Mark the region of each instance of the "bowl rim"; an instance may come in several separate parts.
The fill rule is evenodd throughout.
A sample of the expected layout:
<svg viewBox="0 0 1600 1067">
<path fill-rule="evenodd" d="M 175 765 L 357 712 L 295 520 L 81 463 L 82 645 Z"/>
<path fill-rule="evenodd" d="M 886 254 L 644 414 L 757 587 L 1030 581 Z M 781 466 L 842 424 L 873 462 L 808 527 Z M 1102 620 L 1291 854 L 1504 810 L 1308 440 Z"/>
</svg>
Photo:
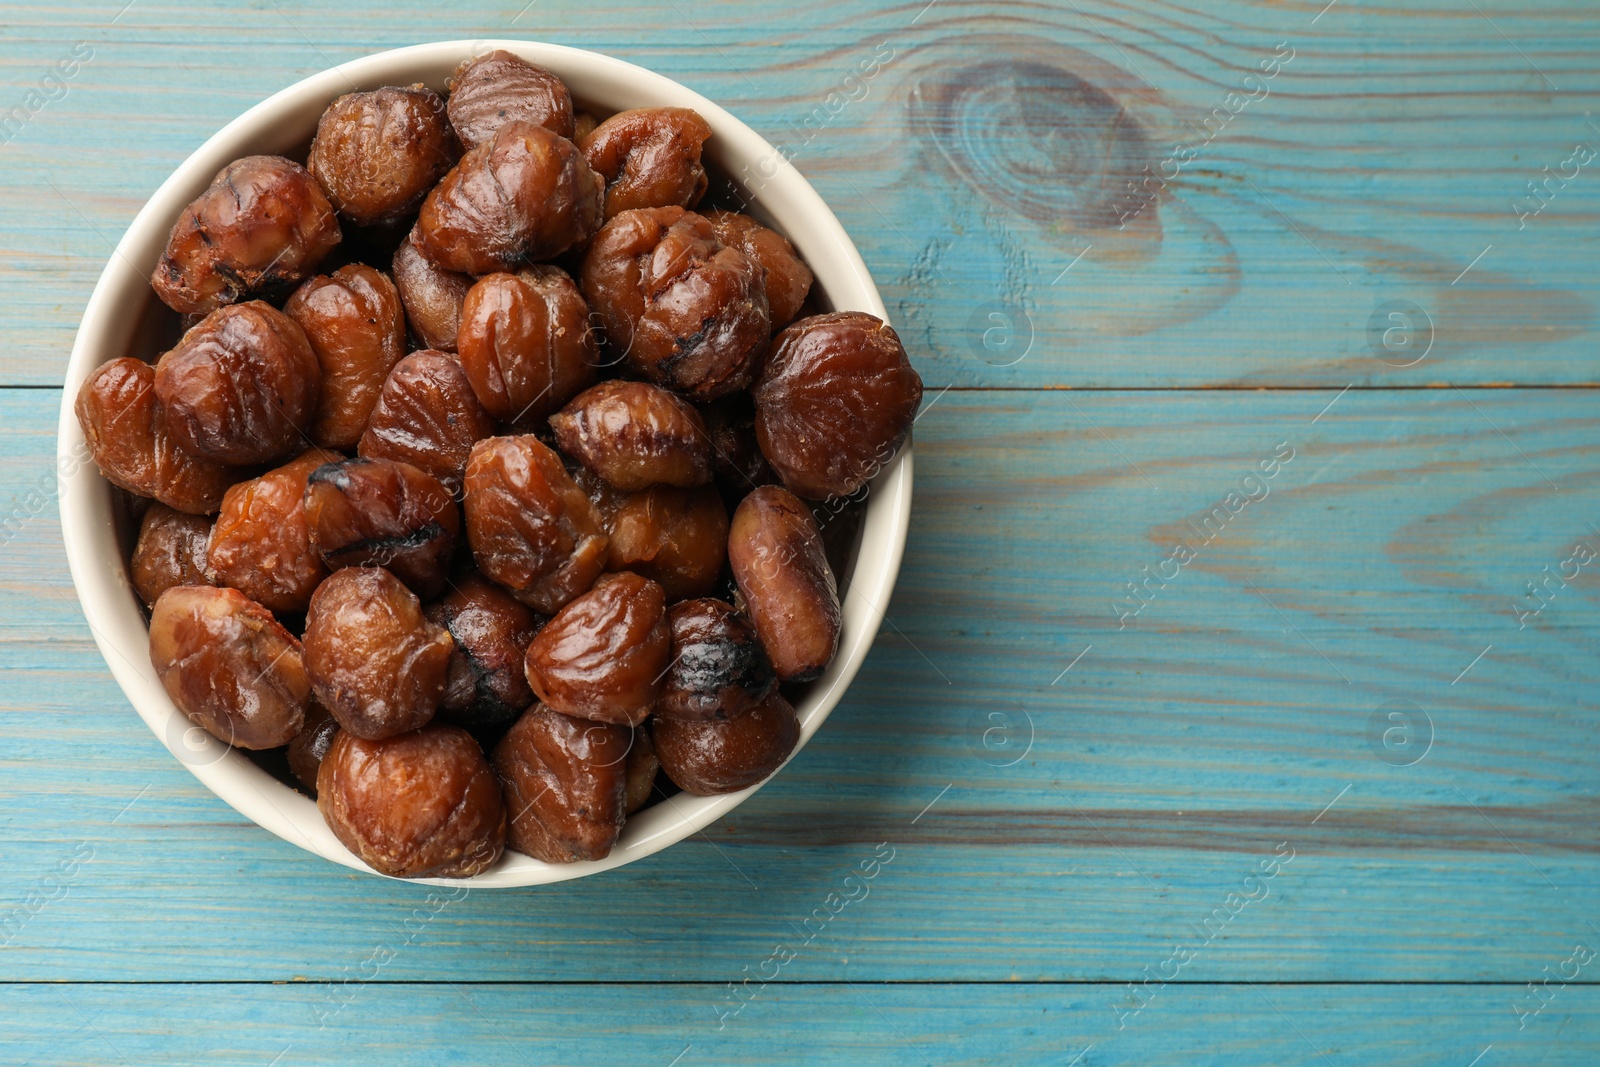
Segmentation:
<svg viewBox="0 0 1600 1067">
<path fill-rule="evenodd" d="M 346 92 L 422 82 L 442 89 L 444 73 L 469 56 L 501 48 L 553 70 L 572 88 L 575 99 L 626 101 L 610 108 L 671 105 L 695 108 L 714 129 L 706 154 L 731 176 L 736 162 L 755 161 L 761 172 L 760 188 L 743 187 L 753 211 L 781 229 L 804 255 L 836 310 L 864 310 L 888 321 L 887 312 L 857 249 L 829 207 L 782 153 L 727 110 L 664 75 L 602 53 L 536 41 L 487 39 L 443 41 L 382 51 L 320 71 L 273 94 L 224 126 L 184 160 L 145 203 L 117 245 L 88 300 L 64 378 L 57 447 L 62 533 L 75 592 L 98 649 L 126 697 L 159 740 L 198 780 L 237 812 L 282 839 L 340 865 L 394 881 L 449 887 L 506 888 L 546 884 L 597 874 L 644 858 L 698 832 L 742 803 L 784 769 L 745 790 L 709 798 L 680 794 L 631 816 L 610 856 L 598 861 L 551 865 L 508 849 L 492 869 L 467 879 L 397 879 L 372 870 L 333 836 L 311 800 L 193 725 L 172 703 L 149 662 L 147 627 L 118 545 L 110 487 L 92 463 L 74 412 L 76 394 L 91 370 L 128 350 L 137 314 L 152 297 L 147 280 L 176 217 L 224 165 L 275 140 L 286 152 L 334 99 Z M 909 525 L 913 466 L 910 440 L 870 484 L 853 573 L 844 594 L 840 646 L 831 667 L 796 703 L 802 730 L 792 761 L 831 713 L 863 662 L 883 619 L 896 581 Z"/>
</svg>

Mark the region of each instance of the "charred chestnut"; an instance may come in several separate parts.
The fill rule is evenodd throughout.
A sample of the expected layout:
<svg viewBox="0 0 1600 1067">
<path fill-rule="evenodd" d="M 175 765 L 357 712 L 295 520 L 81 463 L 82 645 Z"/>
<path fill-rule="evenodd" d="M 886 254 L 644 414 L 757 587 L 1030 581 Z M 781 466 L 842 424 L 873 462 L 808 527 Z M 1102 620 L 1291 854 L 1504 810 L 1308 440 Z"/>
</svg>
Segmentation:
<svg viewBox="0 0 1600 1067">
<path fill-rule="evenodd" d="M 435 597 L 446 587 L 448 569 L 461 532 L 459 510 L 449 491 L 436 478 L 409 464 L 391 460 L 359 458 L 326 464 L 313 471 L 305 487 L 305 513 L 312 545 L 331 569 L 354 566 L 374 566 L 386 568 L 421 597 Z"/>
<path fill-rule="evenodd" d="M 535 699 L 525 676 L 524 661 L 527 648 L 545 620 L 482 576 L 472 572 L 454 580 L 451 591 L 439 602 L 429 606 L 425 613 L 430 621 L 447 629 L 455 642 L 440 711 L 443 716 L 468 724 L 506 722 L 527 708 Z"/>
<path fill-rule="evenodd" d="M 733 719 L 751 710 L 771 692 L 777 681 L 750 619 L 725 602 L 713 599 L 697 599 L 674 604 L 669 613 L 673 650 L 672 659 L 654 709 L 656 716 L 692 720 Z"/>
<path fill-rule="evenodd" d="M 341 458 L 336 454 L 313 449 L 271 472 L 228 489 L 211 535 L 207 555 L 207 573 L 210 581 L 237 589 L 276 612 L 304 612 L 316 587 L 329 573 L 312 548 L 304 504 L 308 476 L 320 466 Z"/>
</svg>

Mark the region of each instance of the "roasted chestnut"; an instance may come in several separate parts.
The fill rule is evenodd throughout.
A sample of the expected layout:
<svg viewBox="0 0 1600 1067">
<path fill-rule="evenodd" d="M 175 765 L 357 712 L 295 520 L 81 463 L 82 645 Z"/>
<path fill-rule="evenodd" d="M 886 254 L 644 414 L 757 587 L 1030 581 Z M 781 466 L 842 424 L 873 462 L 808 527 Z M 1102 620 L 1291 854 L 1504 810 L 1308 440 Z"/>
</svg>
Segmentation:
<svg viewBox="0 0 1600 1067">
<path fill-rule="evenodd" d="M 773 329 L 780 329 L 790 323 L 804 306 L 814 280 L 813 273 L 784 236 L 760 224 L 751 217 L 733 211 L 713 210 L 705 213 L 718 239 L 725 245 L 740 249 L 760 263 L 765 270 L 765 286 Z"/>
<path fill-rule="evenodd" d="M 207 574 L 210 581 L 237 589 L 274 611 L 297 612 L 306 610 L 314 591 L 329 572 L 312 548 L 304 503 L 307 481 L 314 469 L 339 459 L 338 454 L 312 449 L 296 459 L 257 478 L 229 488 L 212 532 L 207 553 Z"/>
<path fill-rule="evenodd" d="M 697 721 L 671 718 L 656 718 L 651 729 L 660 765 L 671 781 L 688 793 L 704 796 L 731 793 L 756 784 L 774 773 L 792 753 L 799 741 L 800 725 L 795 711 L 782 695 L 772 691 L 763 702 L 738 718 Z"/>
<path fill-rule="evenodd" d="M 152 606 L 162 593 L 175 586 L 210 584 L 206 574 L 206 553 L 213 522 L 207 517 L 185 514 L 159 502 L 152 502 L 145 512 L 130 563 L 130 578 L 135 590 L 147 606 Z"/>
<path fill-rule="evenodd" d="M 342 238 L 335 212 L 318 183 L 303 166 L 278 156 L 249 156 L 226 166 L 177 221 L 151 280 L 157 296 L 179 314 L 204 314 L 251 297 L 274 299 L 285 295 L 312 273 Z"/>
<path fill-rule="evenodd" d="M 312 700 L 308 707 L 302 729 L 289 743 L 286 753 L 287 762 L 296 779 L 314 796 L 316 795 L 318 770 L 340 728 L 337 721 L 316 701 Z"/>
<path fill-rule="evenodd" d="M 547 863 L 561 863 L 601 859 L 608 855 L 621 830 L 626 813 L 627 764 L 632 734 L 627 727 L 583 720 L 564 715 L 537 703 L 514 724 L 495 748 L 492 760 L 503 784 L 509 815 L 510 847 Z"/>
<path fill-rule="evenodd" d="M 610 218 L 627 209 L 674 206 L 694 208 L 708 188 L 708 178 L 701 161 L 702 147 L 713 131 L 703 118 L 690 108 L 654 107 L 621 111 L 598 125 L 580 144 L 591 167 L 606 181 L 605 218 Z"/>
<path fill-rule="evenodd" d="M 630 495 L 616 511 L 609 524 L 608 571 L 631 571 L 662 585 L 669 602 L 707 595 L 715 589 L 727 556 L 729 521 L 720 493 L 711 485 L 688 490 L 659 485 Z"/>
<path fill-rule="evenodd" d="M 594 507 L 566 471 L 558 455 L 530 434 L 481 440 L 473 447 L 465 477 L 465 517 L 469 542 L 478 568 L 488 577 L 509 589 L 518 599 L 544 613 L 553 614 L 590 587 L 605 567 L 607 540 Z"/>
<path fill-rule="evenodd" d="M 691 488 L 711 481 L 711 443 L 703 420 L 692 406 L 665 390 L 642 382 L 610 380 L 582 392 L 549 420 L 560 448 L 620 490 L 640 490 L 656 483 Z"/>
<path fill-rule="evenodd" d="M 317 781 L 318 807 L 329 827 L 344 845 L 381 874 L 407 878 L 433 877 L 464 878 L 486 871 L 500 858 L 506 838 L 506 813 L 496 776 L 473 737 L 458 727 L 437 724 L 382 740 L 363 739 L 344 729 L 337 734 L 320 764 Z"/>
<path fill-rule="evenodd" d="M 407 463 L 384 459 L 359 458 L 322 465 L 312 472 L 305 486 L 305 515 L 312 546 L 330 569 L 357 566 L 374 566 L 386 568 L 421 597 L 432 598 L 445 589 L 450 563 L 461 533 L 459 509 L 448 489 L 430 474 Z"/>
<path fill-rule="evenodd" d="M 268 749 L 287 744 L 301 729 L 311 689 L 303 663 L 301 645 L 265 608 L 236 590 L 206 586 L 176 586 L 163 593 L 153 608 L 150 629 L 150 659 L 169 696 L 183 713 L 217 739 L 244 749 Z"/>
<path fill-rule="evenodd" d="M 541 630 L 529 646 L 526 659 L 527 677 L 536 695 L 548 706 L 567 715 L 636 727 L 649 715 L 670 662 L 671 639 L 666 617 L 665 596 L 660 586 L 630 572 L 603 576 L 590 591 L 567 605 Z"/>
<path fill-rule="evenodd" d="M 454 641 L 445 692 L 440 705 L 440 715 L 467 724 L 507 722 L 527 708 L 535 699 L 526 679 L 524 664 L 527 647 L 545 620 L 476 572 L 456 577 L 447 596 L 424 611 L 430 621 L 447 629 Z"/>
<path fill-rule="evenodd" d="M 714 599 L 696 599 L 674 604 L 668 615 L 672 636 L 672 659 L 654 709 L 656 716 L 692 720 L 731 719 L 750 711 L 771 692 L 777 681 L 750 619 L 727 603 Z"/>
<path fill-rule="evenodd" d="M 555 257 L 592 236 L 601 221 L 602 183 L 569 140 L 540 126 L 519 120 L 505 123 L 487 140 L 470 150 L 427 196 L 420 212 L 415 238 L 419 251 L 445 270 L 481 275 Z"/>
<path fill-rule="evenodd" d="M 817 523 L 807 506 L 782 487 L 767 486 L 754 490 L 738 506 L 731 522 L 728 553 L 730 567 L 755 629 L 779 679 L 786 682 L 808 681 L 822 674 L 837 648 L 841 617 L 834 575 L 829 567 Z"/>
<path fill-rule="evenodd" d="M 386 88 L 342 95 L 321 115 L 306 165 L 340 215 L 364 225 L 395 221 L 415 211 L 434 184 L 455 162 L 461 151 L 445 113 L 445 104 L 436 93 L 420 85 Z"/>
<path fill-rule="evenodd" d="M 626 762 L 625 806 L 627 815 L 631 815 L 648 805 L 660 766 L 648 729 L 643 725 L 633 730 L 632 743 Z"/>
<path fill-rule="evenodd" d="M 483 406 L 500 421 L 522 425 L 540 422 L 595 379 L 599 358 L 588 320 L 588 308 L 577 286 L 565 272 L 551 265 L 525 267 L 516 274 L 496 273 L 479 280 L 466 297 L 457 341 L 461 364 Z"/>
<path fill-rule="evenodd" d="M 218 309 L 185 333 L 177 346 L 163 355 L 156 365 L 155 392 L 166 414 L 166 427 L 180 447 L 200 458 L 225 464 L 246 465 L 276 461 L 301 450 L 311 443 L 305 432 L 317 410 L 321 387 L 321 368 L 304 330 L 288 316 L 267 304 L 255 301 Z"/>
<path fill-rule="evenodd" d="M 412 331 L 425 348 L 455 352 L 463 302 L 475 281 L 471 275 L 442 269 L 423 255 L 416 243 L 417 236 L 414 228 L 394 253 L 391 266 L 392 276 Z"/>
<path fill-rule="evenodd" d="M 406 462 L 433 475 L 454 494 L 460 495 L 468 459 L 475 443 L 494 434 L 495 422 L 478 400 L 459 362 L 448 353 L 426 350 L 408 355 L 391 370 L 360 441 L 359 453 L 362 457 Z"/>
<path fill-rule="evenodd" d="M 426 620 L 417 597 L 389 572 L 379 567 L 350 567 L 336 572 L 318 587 L 308 610 L 304 640 L 306 668 L 317 698 L 348 732 L 365 739 L 382 739 L 417 729 L 432 720 L 443 695 L 453 642 L 448 632 Z"/>
<path fill-rule="evenodd" d="M 321 398 L 309 429 L 310 439 L 324 448 L 355 449 L 391 369 L 405 354 L 405 316 L 395 285 L 388 277 L 370 266 L 356 264 L 342 267 L 330 276 L 317 276 L 300 287 L 285 305 L 284 312 L 303 329 L 321 368 Z"/>
<path fill-rule="evenodd" d="M 574 133 L 573 101 L 567 88 L 557 75 L 504 50 L 496 50 L 464 60 L 450 77 L 448 115 L 462 142 L 470 149 L 488 140 L 506 123 L 525 120 L 571 140 Z"/>
<path fill-rule="evenodd" d="M 893 329 L 876 317 L 862 312 L 843 312 L 805 318 L 784 329 L 774 341 L 759 379 L 752 391 L 756 405 L 756 430 L 761 449 L 788 489 L 800 496 L 817 500 L 854 493 L 892 460 L 911 429 L 922 394 L 922 384 Z"/>
<path fill-rule="evenodd" d="M 582 291 L 604 326 L 607 344 L 637 373 L 703 403 L 742 389 L 752 382 L 771 332 L 762 265 L 743 252 L 720 243 L 708 219 L 676 207 L 624 211 L 606 223 L 595 237 L 584 260 L 581 276 Z"/>
</svg>

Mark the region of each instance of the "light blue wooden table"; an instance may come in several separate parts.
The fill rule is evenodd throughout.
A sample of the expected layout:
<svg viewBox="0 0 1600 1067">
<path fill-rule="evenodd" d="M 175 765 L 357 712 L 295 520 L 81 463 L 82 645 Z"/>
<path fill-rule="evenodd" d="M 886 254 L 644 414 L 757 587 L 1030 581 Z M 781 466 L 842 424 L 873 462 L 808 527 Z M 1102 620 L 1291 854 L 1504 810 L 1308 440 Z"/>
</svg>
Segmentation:
<svg viewBox="0 0 1600 1067">
<path fill-rule="evenodd" d="M 1600 440 L 1595 279 L 1600 213 L 1600 12 L 1591 0 L 1204 0 L 1046 0 L 1036 3 L 670 0 L 641 7 L 562 1 L 6 0 L 0 27 L 0 158 L 0 1062 L 36 1064 L 1048 1064 L 1595 1065 L 1600 1053 L 1600 559 Z M 60 378 L 82 305 L 113 244 L 151 190 L 201 141 L 252 103 L 317 69 L 384 48 L 431 40 L 508 36 L 550 40 L 615 53 L 685 81 L 785 146 L 855 236 L 926 381 L 913 530 L 890 618 L 856 684 L 821 734 L 773 785 L 709 833 L 632 867 L 571 885 L 449 898 L 337 869 L 244 823 L 167 756 L 109 679 L 78 609 L 63 560 L 50 471 Z M 894 852 L 867 896 L 836 915 L 772 979 L 771 955 L 881 841 Z"/>
</svg>

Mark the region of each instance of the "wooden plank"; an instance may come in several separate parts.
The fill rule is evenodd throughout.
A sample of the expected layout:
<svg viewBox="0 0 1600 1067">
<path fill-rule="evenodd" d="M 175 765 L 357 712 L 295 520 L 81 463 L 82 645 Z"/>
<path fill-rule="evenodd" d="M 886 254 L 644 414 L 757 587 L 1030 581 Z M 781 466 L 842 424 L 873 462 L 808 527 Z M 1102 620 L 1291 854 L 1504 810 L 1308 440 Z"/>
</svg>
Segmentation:
<svg viewBox="0 0 1600 1067">
<path fill-rule="evenodd" d="M 1599 524 L 1593 394 L 1531 391 L 951 392 L 935 399 L 917 424 L 918 474 L 913 530 L 895 601 L 874 653 L 834 718 L 778 781 L 708 835 L 611 875 L 536 891 L 474 894 L 435 918 L 385 976 L 415 980 L 730 979 L 767 957 L 881 841 L 897 850 L 868 899 L 847 907 L 785 972 L 805 980 L 868 979 L 1135 979 L 1212 916 L 1283 841 L 1297 855 L 1264 897 L 1226 923 L 1188 977 L 1204 980 L 1528 981 L 1596 921 L 1596 582 L 1587 566 L 1521 631 L 1510 604 Z M 76 612 L 47 496 L 1 553 L 0 900 L 15 906 L 41 887 L 54 896 L 6 945 L 0 978 L 39 980 L 295 979 L 347 975 L 426 898 L 426 891 L 340 871 L 246 824 L 202 789 L 151 738 L 110 681 Z M 49 474 L 56 391 L 0 390 L 0 496 L 15 511 Z M 1198 555 L 1121 629 L 1112 605 L 1182 537 Z M 1256 496 L 1206 544 L 1192 531 L 1231 490 Z M 1381 744 L 1395 701 L 1414 726 L 1411 748 Z M 45 881 L 83 847 L 94 850 L 62 891 Z M 1270 479 L 1258 473 L 1283 442 L 1295 453 Z"/>
<path fill-rule="evenodd" d="M 306 985 L 0 986 L 0 1039 L 16 1062 L 52 1067 L 126 1063 L 344 1063 L 437 1064 L 442 1058 L 488 1066 L 563 1063 L 709 1065 L 865 1063 L 880 1065 L 1140 1065 L 1154 1063 L 1231 1067 L 1381 1064 L 1399 1067 L 1509 1063 L 1588 1067 L 1600 1056 L 1600 995 L 1592 985 L 1551 986 L 1550 1001 L 1519 1030 L 1512 1006 L 1532 994 L 1513 986 L 1409 986 L 1399 989 L 1354 986 L 1168 985 L 1118 1031 L 1118 986 L 818 985 L 774 981 L 719 1026 L 726 988 L 713 985 L 397 985 L 381 980 L 349 987 Z"/>
<path fill-rule="evenodd" d="M 151 191 L 203 138 L 262 97 L 330 63 L 420 40 L 524 35 L 610 52 L 677 78 L 721 101 L 791 153 L 853 233 L 930 385 L 1115 387 L 1595 382 L 1595 283 L 1587 259 L 1600 223 L 1588 170 L 1553 184 L 1537 217 L 1512 201 L 1600 136 L 1585 117 L 1600 91 L 1592 58 L 1600 33 L 1585 0 L 1495 6 L 1481 13 L 1449 0 L 1403 5 L 1294 3 L 1091 0 L 1065 5 L 834 1 L 820 7 L 742 2 L 655 5 L 621 20 L 597 19 L 582 5 L 389 1 L 330 5 L 300 0 L 202 11 L 166 0 L 141 0 L 117 17 L 118 3 L 8 4 L 0 56 L 0 101 L 20 105 L 53 65 L 86 40 L 94 58 L 0 150 L 0 320 L 10 345 L 0 384 L 55 383 L 89 289 L 116 238 Z M 1178 142 L 1196 148 L 1160 191 L 1128 200 L 1127 180 L 1161 170 Z M 1397 352 L 1374 347 L 1398 301 L 1420 338 Z M 1243 81 L 1282 44 L 1294 55 L 1269 84 Z"/>
</svg>

